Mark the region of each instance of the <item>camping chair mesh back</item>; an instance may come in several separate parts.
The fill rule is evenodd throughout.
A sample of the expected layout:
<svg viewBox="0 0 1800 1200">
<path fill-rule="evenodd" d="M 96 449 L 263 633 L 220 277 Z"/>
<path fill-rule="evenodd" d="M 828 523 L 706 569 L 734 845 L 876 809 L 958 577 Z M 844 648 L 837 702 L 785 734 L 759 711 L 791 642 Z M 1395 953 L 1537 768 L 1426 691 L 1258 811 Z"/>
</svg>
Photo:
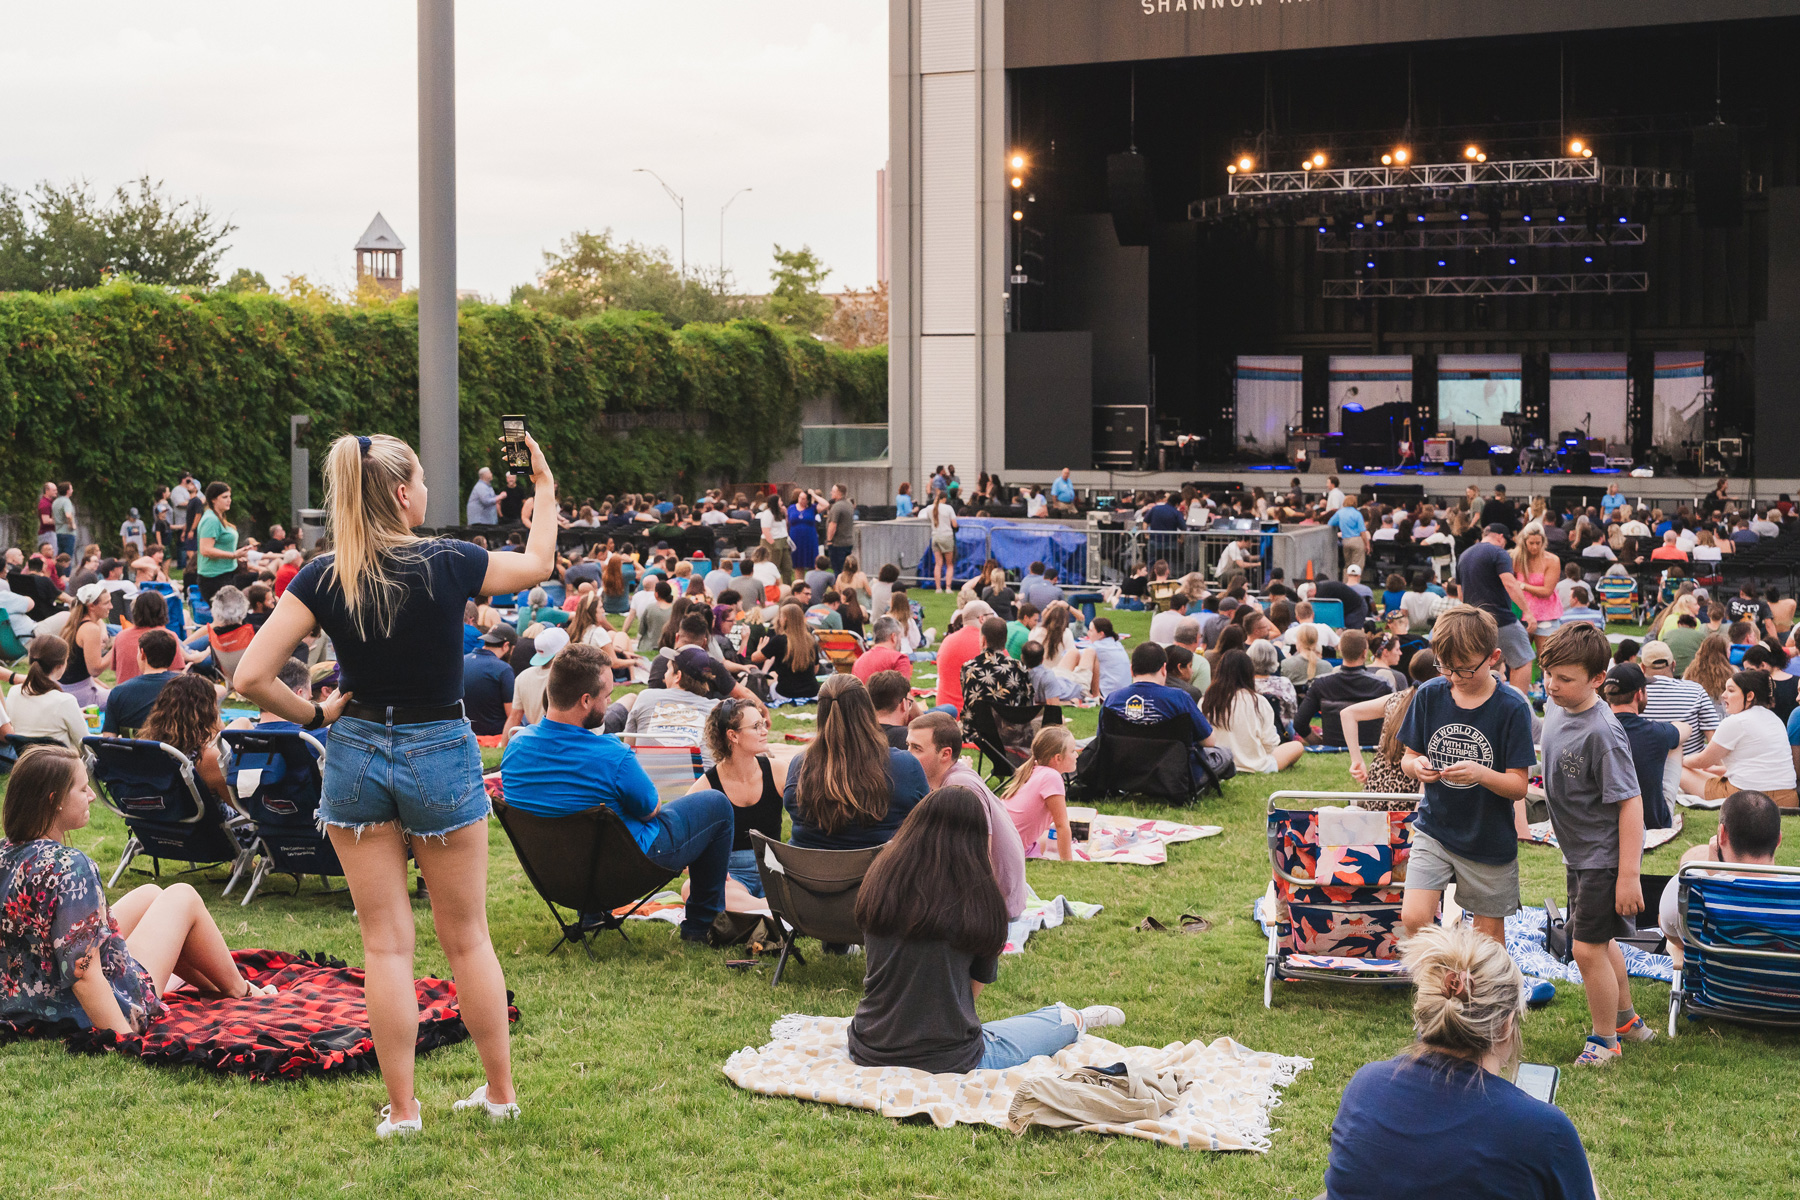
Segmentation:
<svg viewBox="0 0 1800 1200">
<path fill-rule="evenodd" d="M 229 895 L 259 845 L 254 822 L 234 809 L 227 813 L 215 799 L 203 795 L 191 762 L 177 748 L 156 741 L 92 736 L 83 739 L 83 746 L 93 760 L 92 775 L 105 804 L 124 819 L 130 836 L 108 886 L 114 886 L 132 860 L 140 854 L 151 856 L 159 876 L 161 859 L 184 860 L 195 866 L 231 862 L 233 870 L 223 894 Z"/>
<path fill-rule="evenodd" d="M 1672 983 L 1669 1034 L 1676 1037 L 1678 1015 L 1685 1009 L 1692 1020 L 1704 1015 L 1753 1024 L 1800 1026 L 1800 868 L 1761 864 L 1727 864 L 1696 862 L 1683 865 L 1673 884 L 1679 888 L 1677 930 L 1665 931 L 1682 942 L 1685 960 Z"/>
<path fill-rule="evenodd" d="M 1327 863 L 1324 880 L 1320 876 L 1321 845 L 1318 813 L 1310 808 L 1283 807 L 1294 800 L 1336 801 L 1348 807 L 1366 799 L 1418 801 L 1418 797 L 1346 793 L 1275 792 L 1270 798 L 1266 833 L 1273 877 L 1274 913 L 1263 914 L 1271 925 L 1265 975 L 1265 1007 L 1271 1006 L 1275 979 L 1388 984 L 1404 974 L 1397 957 L 1404 878 L 1416 810 L 1385 811 L 1388 835 L 1384 845 L 1341 848 Z"/>
<path fill-rule="evenodd" d="M 1194 750 L 1195 732 L 1191 723 L 1183 717 L 1142 724 L 1130 721 L 1111 709 L 1101 708 L 1099 735 L 1080 754 L 1075 780 L 1083 795 L 1138 794 L 1182 805 L 1194 802 L 1208 786 L 1220 786 Z"/>
<path fill-rule="evenodd" d="M 661 803 L 669 803 L 688 793 L 694 783 L 703 773 L 703 761 L 700 750 L 694 747 L 636 744 L 633 748 L 634 755 L 655 786 Z"/>
<path fill-rule="evenodd" d="M 57 737 L 8 734 L 0 745 L 0 775 L 9 774 L 19 756 L 32 746 L 43 745 L 66 746 L 65 742 Z"/>
<path fill-rule="evenodd" d="M 531 885 L 545 901 L 562 935 L 548 953 L 554 953 L 565 942 L 579 942 L 593 959 L 590 936 L 614 928 L 629 942 L 622 923 L 638 908 L 678 874 L 650 861 L 614 809 L 604 805 L 571 815 L 551 817 L 525 812 L 496 797 L 492 806 Z M 563 920 L 559 907 L 575 910 L 574 921 Z"/>
<path fill-rule="evenodd" d="M 1334 630 L 1342 630 L 1345 625 L 1345 611 L 1343 601 L 1338 599 L 1328 599 L 1315 596 L 1310 602 L 1313 606 L 1315 622 L 1322 624 Z"/>
<path fill-rule="evenodd" d="M 784 946 L 771 983 L 776 986 L 790 956 L 805 964 L 794 944 L 799 936 L 815 937 L 825 944 L 862 944 L 864 939 L 853 914 L 861 883 L 882 846 L 853 850 L 827 850 L 797 847 L 773 840 L 756 830 L 750 834 L 767 902 L 784 935 Z"/>
<path fill-rule="evenodd" d="M 1002 706 L 985 701 L 977 701 L 969 706 L 968 714 L 979 763 L 985 761 L 988 775 L 1000 780 L 1010 779 L 1013 774 L 1031 761 L 1031 744 L 1043 726 L 1063 724 L 1062 708 L 1058 705 Z"/>
<path fill-rule="evenodd" d="M 1638 588 L 1636 580 L 1628 576 L 1603 576 L 1594 586 L 1601 598 L 1603 615 L 1608 623 L 1634 623 L 1636 619 L 1636 607 L 1635 600 Z"/>
<path fill-rule="evenodd" d="M 863 638 L 850 631 L 823 629 L 816 629 L 812 631 L 823 661 L 838 674 L 848 674 L 853 673 L 854 665 L 866 649 Z"/>
<path fill-rule="evenodd" d="M 270 872 L 294 875 L 296 895 L 303 875 L 319 875 L 322 881 L 344 875 L 339 859 L 319 820 L 318 810 L 322 794 L 322 768 L 326 750 L 313 735 L 303 732 L 248 730 L 225 730 L 223 737 L 233 752 L 228 780 L 239 803 L 257 825 L 261 849 L 242 903 L 247 907 Z"/>
</svg>

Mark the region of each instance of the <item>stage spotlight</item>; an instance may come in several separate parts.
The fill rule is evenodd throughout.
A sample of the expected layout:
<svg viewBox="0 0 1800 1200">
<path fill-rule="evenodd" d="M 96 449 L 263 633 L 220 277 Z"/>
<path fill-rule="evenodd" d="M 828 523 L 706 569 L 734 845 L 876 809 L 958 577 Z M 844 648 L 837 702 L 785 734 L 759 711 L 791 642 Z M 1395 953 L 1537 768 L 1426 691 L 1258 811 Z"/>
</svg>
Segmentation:
<svg viewBox="0 0 1800 1200">
<path fill-rule="evenodd" d="M 1590 149 L 1584 149 L 1582 152 L 1582 157 L 1587 158 L 1593 158 L 1593 151 Z"/>
<path fill-rule="evenodd" d="M 1460 214 L 1460 220 L 1467 222 L 1470 218 L 1470 214 L 1466 211 L 1462 211 Z"/>
<path fill-rule="evenodd" d="M 1509 265 L 1513 265 L 1516 266 L 1518 261 L 1516 258 L 1509 258 Z"/>
<path fill-rule="evenodd" d="M 1407 163 L 1409 159 L 1409 153 L 1406 148 L 1400 147 L 1393 150 L 1393 159 L 1396 164 L 1403 165 Z"/>
<path fill-rule="evenodd" d="M 1014 170 L 1022 170 L 1025 164 L 1025 158 L 1021 155 L 1015 154 L 1011 159 L 1011 165 Z"/>
<path fill-rule="evenodd" d="M 1558 223 L 1567 223 L 1567 217 L 1566 208 L 1560 205 L 1557 211 L 1557 218 Z"/>
<path fill-rule="evenodd" d="M 1529 224 L 1533 219 L 1531 214 L 1528 212 L 1522 214 L 1521 217 L 1522 221 Z"/>
<path fill-rule="evenodd" d="M 1359 230 L 1365 228 L 1365 222 L 1359 218 L 1355 223 L 1355 228 Z"/>
<path fill-rule="evenodd" d="M 1308 159 L 1301 164 L 1302 170 L 1310 172 L 1313 167 L 1312 160 Z"/>
<path fill-rule="evenodd" d="M 1591 264 L 1595 261 L 1591 255 L 1583 257 L 1586 264 Z"/>
<path fill-rule="evenodd" d="M 1237 172 L 1237 168 L 1235 164 L 1232 164 L 1227 166 L 1227 171 L 1229 175 L 1235 175 Z"/>
<path fill-rule="evenodd" d="M 1366 267 L 1371 270 L 1375 269 L 1376 265 L 1375 261 L 1369 261 L 1366 263 Z"/>
<path fill-rule="evenodd" d="M 1011 186 L 1016 189 L 1022 187 L 1022 178 L 1018 176 L 1014 176 L 1011 181 Z"/>
<path fill-rule="evenodd" d="M 1394 160 L 1392 154 L 1383 154 L 1381 161 L 1384 166 L 1392 165 Z"/>
<path fill-rule="evenodd" d="M 1012 214 L 1012 219 L 1016 221 L 1022 221 L 1023 215 L 1022 211 L 1015 210 Z"/>
<path fill-rule="evenodd" d="M 1465 158 L 1471 160 L 1475 160 L 1481 152 L 1477 146 L 1471 145 L 1465 148 Z"/>
<path fill-rule="evenodd" d="M 1484 163 L 1488 160 L 1484 152 L 1477 155 L 1477 163 Z"/>
<path fill-rule="evenodd" d="M 1427 220 L 1427 215 L 1422 211 L 1416 215 L 1416 220 L 1422 223 Z"/>
<path fill-rule="evenodd" d="M 1448 266 L 1445 260 L 1439 260 L 1437 265 L 1441 268 Z"/>
<path fill-rule="evenodd" d="M 1325 154 L 1321 152 L 1316 154 L 1312 157 L 1311 162 L 1314 167 L 1321 168 L 1325 167 L 1327 160 Z"/>
<path fill-rule="evenodd" d="M 1580 156 L 1588 149 L 1581 140 L 1577 139 L 1571 141 L 1569 145 L 1569 153 L 1574 156 Z"/>
<path fill-rule="evenodd" d="M 1246 155 L 1239 159 L 1237 165 L 1240 171 L 1248 173 L 1254 170 L 1254 161 L 1250 156 Z"/>
</svg>

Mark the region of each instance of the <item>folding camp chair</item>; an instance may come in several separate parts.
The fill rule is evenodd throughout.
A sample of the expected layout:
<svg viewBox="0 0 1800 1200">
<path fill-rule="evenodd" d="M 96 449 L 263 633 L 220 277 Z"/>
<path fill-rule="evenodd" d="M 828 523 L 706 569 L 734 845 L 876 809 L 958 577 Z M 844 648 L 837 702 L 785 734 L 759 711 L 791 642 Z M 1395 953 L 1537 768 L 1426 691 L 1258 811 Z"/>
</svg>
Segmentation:
<svg viewBox="0 0 1800 1200">
<path fill-rule="evenodd" d="M 1335 630 L 1342 630 L 1345 625 L 1345 611 L 1343 601 L 1336 599 L 1328 599 L 1315 597 L 1309 602 L 1313 605 L 1314 621 Z"/>
<path fill-rule="evenodd" d="M 1335 801 L 1349 807 L 1364 799 L 1419 801 L 1416 795 L 1282 791 L 1270 794 L 1267 838 L 1274 884 L 1275 912 L 1264 915 L 1271 927 L 1266 958 L 1264 1005 L 1271 1008 L 1276 979 L 1359 984 L 1392 984 L 1407 977 L 1397 953 L 1405 869 L 1416 810 L 1372 813 L 1386 819 L 1387 837 L 1382 843 L 1327 848 L 1321 843 L 1319 813 L 1313 808 L 1287 808 L 1292 801 Z"/>
<path fill-rule="evenodd" d="M 700 750 L 696 747 L 644 744 L 633 744 L 633 753 L 656 787 L 660 802 L 669 803 L 688 793 L 694 783 L 703 773 L 703 760 Z"/>
<path fill-rule="evenodd" d="M 1636 580 L 1628 576 L 1615 576 L 1603 575 L 1595 585 L 1595 589 L 1601 597 L 1603 614 L 1607 623 L 1637 623 L 1636 598 L 1638 589 Z"/>
<path fill-rule="evenodd" d="M 771 983 L 777 986 L 789 957 L 805 965 L 795 943 L 799 936 L 815 937 L 823 943 L 845 945 L 864 943 L 863 933 L 855 922 L 854 910 L 861 882 L 882 846 L 853 850 L 827 850 L 797 847 L 776 841 L 753 829 L 750 834 L 765 895 L 772 914 L 785 940 Z"/>
<path fill-rule="evenodd" d="M 188 861 L 191 868 L 229 862 L 233 869 L 223 893 L 228 896 L 261 845 L 254 820 L 202 792 L 191 761 L 177 748 L 157 741 L 91 736 L 83 739 L 83 746 L 92 759 L 92 776 L 103 802 L 126 821 L 129 838 L 108 886 L 115 886 L 129 864 L 140 854 L 150 855 L 159 876 L 161 859 Z"/>
<path fill-rule="evenodd" d="M 242 905 L 248 906 L 265 878 L 273 872 L 293 875 L 297 896 L 303 875 L 317 874 L 329 892 L 329 878 L 344 876 L 337 854 L 319 821 L 318 810 L 322 794 L 322 770 L 327 750 L 313 735 L 303 731 L 249 730 L 226 730 L 222 736 L 233 752 L 227 778 L 240 804 L 256 824 L 259 850 Z"/>
<path fill-rule="evenodd" d="M 1064 724 L 1061 705 L 1001 706 L 988 701 L 970 703 L 967 714 L 972 731 L 972 744 L 976 747 L 978 768 L 985 760 L 987 776 L 1004 781 L 1031 760 L 1031 743 L 1042 726 Z"/>
<path fill-rule="evenodd" d="M 1682 944 L 1685 962 L 1672 979 L 1668 1035 L 1677 1036 L 1678 1016 L 1685 1011 L 1691 1020 L 1706 1016 L 1745 1023 L 1778 1026 L 1800 1026 L 1800 868 L 1767 864 L 1733 864 L 1693 862 L 1682 865 L 1673 884 L 1679 889 L 1676 929 L 1663 931 Z"/>
<path fill-rule="evenodd" d="M 593 960 L 590 938 L 613 928 L 628 942 L 623 926 L 626 919 L 680 873 L 660 868 L 646 856 L 616 811 L 605 804 L 573 815 L 550 817 L 525 812 L 497 798 L 492 802 L 494 810 L 530 883 L 544 900 L 562 934 L 548 953 L 554 954 L 564 942 L 579 943 Z M 564 920 L 558 906 L 574 910 L 574 921 Z M 631 908 L 623 913 L 614 911 L 628 904 Z"/>
<path fill-rule="evenodd" d="M 1081 751 L 1073 784 L 1081 796 L 1142 795 L 1178 804 L 1189 804 L 1198 800 L 1210 786 L 1222 792 L 1222 785 L 1199 752 L 1192 723 L 1183 717 L 1142 724 L 1130 721 L 1111 709 L 1101 708 L 1098 735 Z"/>
<path fill-rule="evenodd" d="M 47 736 L 30 736 L 11 734 L 6 736 L 4 742 L 0 742 L 0 777 L 9 774 L 21 754 L 31 746 L 40 745 L 64 746 L 65 744 L 60 738 Z"/>
<path fill-rule="evenodd" d="M 821 657 L 821 669 L 833 671 L 839 674 L 849 674 L 853 672 L 854 664 L 867 649 L 865 640 L 857 634 L 840 630 L 821 629 L 812 631 Z"/>
<path fill-rule="evenodd" d="M 1179 580 L 1160 580 L 1150 582 L 1148 590 L 1153 612 L 1173 607 L 1176 598 L 1181 595 L 1181 584 Z"/>
</svg>

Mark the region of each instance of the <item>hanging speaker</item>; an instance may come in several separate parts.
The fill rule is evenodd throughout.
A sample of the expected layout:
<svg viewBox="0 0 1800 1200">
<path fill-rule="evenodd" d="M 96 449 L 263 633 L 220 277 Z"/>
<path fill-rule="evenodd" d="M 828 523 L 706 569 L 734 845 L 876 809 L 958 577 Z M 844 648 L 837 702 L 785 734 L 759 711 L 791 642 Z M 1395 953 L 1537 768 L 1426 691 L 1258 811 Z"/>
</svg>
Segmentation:
<svg viewBox="0 0 1800 1200">
<path fill-rule="evenodd" d="M 1146 160 L 1134 150 L 1107 156 L 1108 197 L 1116 235 L 1120 246 L 1148 246 L 1151 241 L 1153 221 L 1152 203 Z"/>
<path fill-rule="evenodd" d="M 1743 221 L 1744 166 L 1738 131 L 1735 126 L 1716 123 L 1695 129 L 1693 136 L 1693 156 L 1692 160 L 1693 194 L 1701 228 L 1740 228 Z"/>
</svg>

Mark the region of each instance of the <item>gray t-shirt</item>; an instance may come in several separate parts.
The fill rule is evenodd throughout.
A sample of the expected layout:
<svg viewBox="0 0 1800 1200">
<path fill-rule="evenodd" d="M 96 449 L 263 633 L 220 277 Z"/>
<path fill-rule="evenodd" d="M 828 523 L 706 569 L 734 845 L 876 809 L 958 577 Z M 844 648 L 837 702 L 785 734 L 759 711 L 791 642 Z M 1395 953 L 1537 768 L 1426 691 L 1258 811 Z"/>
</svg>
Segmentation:
<svg viewBox="0 0 1800 1200">
<path fill-rule="evenodd" d="M 703 762 L 707 767 L 713 764 L 704 734 L 706 719 L 718 701 L 680 689 L 661 688 L 642 691 L 626 722 L 625 732 L 644 735 L 663 745 L 692 745 L 701 749 Z"/>
<path fill-rule="evenodd" d="M 640 619 L 637 647 L 640 654 L 653 655 L 658 651 L 658 643 L 666 626 L 672 606 L 665 606 L 656 600 L 646 606 Z"/>
<path fill-rule="evenodd" d="M 854 545 L 852 533 L 855 521 L 853 507 L 847 499 L 832 502 L 827 516 L 828 528 L 835 522 L 835 533 L 830 540 L 830 544 L 837 547 L 846 547 Z"/>
<path fill-rule="evenodd" d="M 1073 702 L 1082 699 L 1085 693 L 1080 684 L 1058 673 L 1047 665 L 1041 664 L 1028 672 L 1033 704 L 1041 704 L 1053 700 L 1065 702 Z"/>
<path fill-rule="evenodd" d="M 1617 805 L 1641 794 L 1626 733 L 1608 706 L 1598 699 L 1580 714 L 1563 710 L 1555 721 L 1547 722 L 1543 738 L 1544 783 L 1552 821 L 1566 866 L 1580 870 L 1618 867 L 1620 847 Z M 1641 845 L 1630 852 L 1641 855 Z"/>
<path fill-rule="evenodd" d="M 824 594 L 826 590 L 831 588 L 835 580 L 834 574 L 828 570 L 813 569 L 805 572 L 805 580 L 812 591 L 812 603 L 823 603 Z"/>
<path fill-rule="evenodd" d="M 990 985 L 997 978 L 998 958 L 972 956 L 941 941 L 911 942 L 871 934 L 866 941 L 865 993 L 850 1024 L 847 1041 L 851 1059 L 860 1066 L 904 1066 L 932 1073 L 963 1073 L 979 1065 L 984 1051 L 981 1023 L 977 1016 L 971 980 Z"/>
</svg>

